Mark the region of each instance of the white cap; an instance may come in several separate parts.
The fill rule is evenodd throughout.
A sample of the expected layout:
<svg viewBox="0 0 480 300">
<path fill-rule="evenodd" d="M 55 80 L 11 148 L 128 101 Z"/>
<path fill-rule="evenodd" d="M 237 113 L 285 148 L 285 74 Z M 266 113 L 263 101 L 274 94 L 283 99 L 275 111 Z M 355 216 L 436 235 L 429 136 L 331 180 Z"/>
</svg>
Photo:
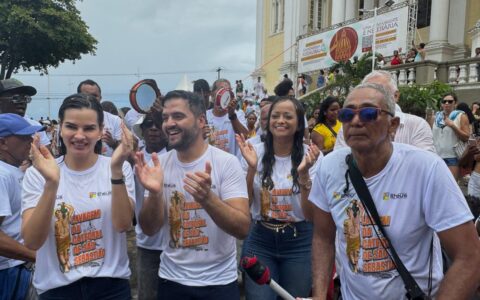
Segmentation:
<svg viewBox="0 0 480 300">
<path fill-rule="evenodd" d="M 140 115 L 139 119 L 133 124 L 132 129 L 133 132 L 135 136 L 136 136 L 141 140 L 143 140 L 144 139 L 142 130 L 141 125 L 143 122 L 145 118 L 145 115 Z"/>
</svg>

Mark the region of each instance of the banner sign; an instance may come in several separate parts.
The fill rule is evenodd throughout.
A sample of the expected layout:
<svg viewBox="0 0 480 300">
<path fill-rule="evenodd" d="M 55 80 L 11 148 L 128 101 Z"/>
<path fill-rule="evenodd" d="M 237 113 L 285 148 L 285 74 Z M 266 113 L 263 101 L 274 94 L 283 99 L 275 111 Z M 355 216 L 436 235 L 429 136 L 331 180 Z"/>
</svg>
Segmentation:
<svg viewBox="0 0 480 300">
<path fill-rule="evenodd" d="M 355 56 L 359 56 L 372 50 L 374 17 L 367 19 L 338 28 L 301 39 L 298 42 L 298 73 L 303 73 L 328 68 L 338 62 L 348 60 Z M 404 7 L 376 16 L 376 53 L 380 53 L 384 56 L 393 56 L 393 51 L 403 47 L 403 51 L 407 45 L 408 17 L 408 5 Z"/>
</svg>

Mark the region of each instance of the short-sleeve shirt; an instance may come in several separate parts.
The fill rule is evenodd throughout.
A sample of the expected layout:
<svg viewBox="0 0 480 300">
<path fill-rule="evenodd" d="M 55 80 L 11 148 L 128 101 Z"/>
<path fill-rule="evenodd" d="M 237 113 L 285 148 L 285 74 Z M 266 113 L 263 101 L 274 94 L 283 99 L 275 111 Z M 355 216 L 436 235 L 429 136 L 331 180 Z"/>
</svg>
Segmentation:
<svg viewBox="0 0 480 300">
<path fill-rule="evenodd" d="M 135 227 L 136 237 L 136 242 L 137 246 L 145 249 L 154 250 L 163 250 L 163 240 L 166 232 L 163 226 L 155 235 L 151 236 L 144 234 L 138 221 Z M 135 190 L 136 196 L 135 207 L 135 211 L 137 220 L 139 220 L 139 216 L 142 206 L 144 202 L 145 189 L 136 176 L 135 177 Z M 147 152 L 144 147 L 142 151 L 144 154 L 144 158 L 147 163 L 151 164 L 151 154 Z M 166 148 L 157 153 L 158 155 L 166 153 Z"/>
<path fill-rule="evenodd" d="M 211 192 L 215 194 L 223 201 L 235 198 L 243 198 L 247 203 L 248 197 L 246 182 L 238 159 L 231 154 L 209 145 L 204 154 L 195 161 L 188 163 L 183 163 L 178 160 L 176 150 L 172 150 L 160 156 L 160 161 L 165 175 L 164 179 L 163 196 L 168 217 L 164 225 L 167 232 L 163 251 L 161 257 L 159 277 L 189 286 L 225 285 L 237 280 L 236 243 L 236 239 L 218 227 L 207 212 L 202 207 L 185 189 L 183 180 L 187 172 L 204 171 L 206 162 L 210 162 L 212 167 L 211 176 L 212 181 Z"/>
<path fill-rule="evenodd" d="M 84 277 L 108 277 L 128 279 L 130 275 L 129 264 L 127 253 L 126 233 L 120 233 L 114 229 L 112 221 L 112 207 L 115 203 L 112 194 L 110 158 L 100 155 L 95 164 L 87 170 L 81 171 L 75 171 L 68 168 L 62 157 L 56 158 L 60 169 L 60 180 L 54 207 L 51 218 L 51 223 L 47 239 L 37 252 L 36 269 L 33 282 L 40 294 L 48 290 L 70 284 Z M 33 166 L 27 169 L 23 183 L 22 202 L 22 212 L 30 208 L 36 207 L 44 189 L 45 181 L 42 176 Z M 126 161 L 123 166 L 123 171 L 128 195 L 130 199 L 135 199 L 135 191 L 133 175 L 130 166 Z M 67 258 L 69 267 L 64 265 L 59 259 L 60 255 Z"/>
<path fill-rule="evenodd" d="M 114 139 L 118 141 L 122 140 L 121 139 L 122 133 L 121 125 L 122 121 L 119 117 L 108 112 L 104 111 L 104 131 L 109 131 Z M 104 155 L 110 157 L 112 156 L 114 149 L 104 142 L 103 141 L 102 151 L 102 155 Z"/>
<path fill-rule="evenodd" d="M 4 217 L 3 221 L 0 226 L 0 231 L 20 243 L 24 243 L 20 233 L 21 225 L 21 184 L 24 174 L 19 168 L 8 164 L 0 160 L 0 217 Z M 0 270 L 2 270 L 16 266 L 25 263 L 22 261 L 8 258 L 0 256 Z"/>
<path fill-rule="evenodd" d="M 452 228 L 470 221 L 473 217 L 463 195 L 445 163 L 436 155 L 409 145 L 393 143 L 393 153 L 385 167 L 377 174 L 365 180 L 374 201 L 384 227 L 398 255 L 424 292 L 428 293 L 429 265 L 431 257 L 433 269 L 432 278 L 433 296 L 436 292 L 443 276 L 440 244 L 435 232 L 439 232 Z M 342 294 L 347 299 L 405 299 L 405 290 L 403 282 L 383 246 L 385 239 L 369 218 L 349 179 L 348 187 L 345 179 L 347 167 L 345 158 L 350 152 L 350 148 L 342 148 L 325 157 L 319 164 L 309 198 L 317 207 L 331 215 L 336 225 L 338 243 L 336 253 L 341 265 L 340 278 L 342 285 Z M 432 257 L 430 250 L 433 238 Z"/>
<path fill-rule="evenodd" d="M 253 220 L 274 220 L 282 222 L 299 222 L 305 220 L 301 205 L 301 196 L 299 190 L 294 193 L 293 186 L 293 179 L 291 174 L 292 164 L 291 156 L 280 157 L 276 155 L 271 177 L 274 184 L 272 191 L 262 186 L 262 180 L 263 166 L 262 161 L 265 151 L 264 142 L 253 145 L 258 158 L 257 171 L 254 178 L 253 185 L 254 198 L 252 203 L 251 210 Z M 247 162 L 242 158 L 241 162 L 245 176 L 248 169 Z M 312 180 L 316 165 L 310 167 L 310 176 Z M 304 153 L 307 153 L 308 145 L 304 145 Z"/>
<path fill-rule="evenodd" d="M 236 156 L 239 150 L 235 137 L 235 132 L 232 123 L 229 119 L 227 114 L 221 117 L 218 117 L 213 114 L 213 109 L 208 110 L 206 115 L 210 129 L 210 134 L 209 143 L 214 146 L 220 149 L 230 153 Z M 236 112 L 238 119 L 243 126 L 246 126 L 245 114 L 241 110 Z"/>
</svg>

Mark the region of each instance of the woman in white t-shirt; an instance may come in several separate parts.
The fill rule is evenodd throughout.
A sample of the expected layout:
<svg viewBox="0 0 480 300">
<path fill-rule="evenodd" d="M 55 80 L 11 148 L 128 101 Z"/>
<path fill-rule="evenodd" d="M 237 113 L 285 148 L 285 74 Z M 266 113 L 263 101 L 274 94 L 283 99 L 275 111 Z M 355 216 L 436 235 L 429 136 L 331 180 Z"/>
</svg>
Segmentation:
<svg viewBox="0 0 480 300">
<path fill-rule="evenodd" d="M 60 131 L 60 148 L 61 156 L 55 160 L 48 150 L 34 141 L 30 155 L 34 166 L 28 169 L 23 182 L 22 203 L 23 222 L 22 231 L 26 246 L 37 251 L 37 263 L 33 282 L 42 299 L 130 299 L 131 295 L 128 279 L 130 275 L 125 232 L 131 226 L 134 210 L 134 196 L 135 192 L 132 171 L 126 160 L 133 149 L 133 137 L 123 124 L 122 140 L 111 158 L 100 155 L 102 145 L 103 119 L 102 107 L 94 97 L 84 94 L 75 94 L 66 98 L 59 109 Z"/>
<path fill-rule="evenodd" d="M 309 222 L 311 209 L 307 200 L 311 185 L 312 167 L 321 153 L 318 148 L 313 144 L 309 147 L 303 144 L 303 137 L 305 126 L 304 110 L 301 104 L 295 99 L 288 97 L 281 97 L 272 104 L 269 111 L 265 142 L 254 145 L 245 142 L 244 137 L 236 136 L 243 156 L 242 165 L 246 172 L 253 224 L 250 232 L 244 244 L 243 256 L 255 256 L 270 269 L 271 277 L 290 293 L 295 296 L 304 297 L 309 296 L 312 282 L 311 269 L 312 224 Z M 258 285 L 249 278 L 246 278 L 246 298 L 250 300 L 254 299 L 271 300 L 277 299 L 271 287 Z"/>
</svg>

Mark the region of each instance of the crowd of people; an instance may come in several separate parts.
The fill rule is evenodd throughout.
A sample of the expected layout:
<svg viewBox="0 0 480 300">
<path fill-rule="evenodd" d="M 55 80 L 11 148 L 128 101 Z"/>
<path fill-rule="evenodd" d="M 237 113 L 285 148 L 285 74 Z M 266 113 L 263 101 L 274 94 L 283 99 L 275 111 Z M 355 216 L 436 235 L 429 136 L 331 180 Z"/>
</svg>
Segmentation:
<svg viewBox="0 0 480 300">
<path fill-rule="evenodd" d="M 126 231 L 135 223 L 137 258 L 138 299 L 240 299 L 238 276 L 242 271 L 237 256 L 237 240 L 243 240 L 240 257 L 255 257 L 268 268 L 270 277 L 296 298 L 338 299 L 338 285 L 343 299 L 408 299 L 428 299 L 471 299 L 480 285 L 480 242 L 473 220 L 478 214 L 480 184 L 480 142 L 469 143 L 474 130 L 464 112 L 455 109 L 458 100 L 453 93 L 442 97 L 442 110 L 436 114 L 432 129 L 426 120 L 403 112 L 398 104 L 399 90 L 388 72 L 374 71 L 350 92 L 343 104 L 335 97 L 326 97 L 308 120 L 303 105 L 294 96 L 300 86 L 287 77 L 276 85 L 273 95 L 267 95 L 260 77 L 254 87 L 257 100 L 244 106 L 243 83 L 236 81 L 235 95 L 225 108 L 215 101 L 220 92 L 233 89 L 228 79 L 218 79 L 210 86 L 205 79 L 195 80 L 192 92 L 175 90 L 158 97 L 148 114 L 141 114 L 132 109 L 117 116 L 114 107 L 103 102 L 100 85 L 91 79 L 80 82 L 76 93 L 65 98 L 59 110 L 57 129 L 51 120 L 34 121 L 25 115 L 27 105 L 37 90 L 14 79 L 0 80 L 0 270 L 0 299 L 131 299 L 129 259 L 127 253 Z M 278 299 L 275 290 L 245 275 L 243 280 L 246 300 Z M 461 166 L 471 171 L 468 192 L 476 202 L 467 202 L 456 180 Z M 479 105 L 475 104 L 473 118 L 480 114 Z"/>
</svg>

